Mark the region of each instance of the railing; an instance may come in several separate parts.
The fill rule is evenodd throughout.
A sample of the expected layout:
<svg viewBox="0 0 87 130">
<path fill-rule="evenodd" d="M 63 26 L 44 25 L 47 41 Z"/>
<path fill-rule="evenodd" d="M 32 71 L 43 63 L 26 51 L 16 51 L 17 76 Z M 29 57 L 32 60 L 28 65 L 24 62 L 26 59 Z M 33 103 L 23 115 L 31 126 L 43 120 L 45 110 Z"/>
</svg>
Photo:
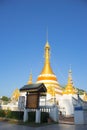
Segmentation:
<svg viewBox="0 0 87 130">
<path fill-rule="evenodd" d="M 51 110 L 52 109 L 56 106 L 40 106 L 38 109 L 42 112 L 48 112 L 48 114 Z M 36 111 L 36 109 L 26 109 L 29 111 Z"/>
<path fill-rule="evenodd" d="M 18 105 L 12 105 L 14 104 L 10 105 L 2 105 L 1 104 L 0 109 L 6 110 L 10 109 L 8 110 L 17 111 L 24 111 L 24 109 L 20 109 L 19 110 Z M 51 109 L 52 109 L 56 106 L 54 105 L 52 106 L 40 106 L 39 108 L 41 112 L 46 112 L 50 113 Z M 28 111 L 36 111 L 36 109 L 28 109 Z"/>
</svg>

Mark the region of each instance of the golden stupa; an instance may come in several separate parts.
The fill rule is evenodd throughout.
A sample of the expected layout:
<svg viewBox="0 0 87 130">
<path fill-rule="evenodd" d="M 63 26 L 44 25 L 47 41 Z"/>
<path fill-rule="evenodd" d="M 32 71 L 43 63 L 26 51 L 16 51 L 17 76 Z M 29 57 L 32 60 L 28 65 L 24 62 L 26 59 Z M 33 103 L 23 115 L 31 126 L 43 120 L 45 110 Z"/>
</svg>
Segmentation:
<svg viewBox="0 0 87 130">
<path fill-rule="evenodd" d="M 68 82 L 63 92 L 63 94 L 77 94 L 77 91 L 73 86 L 72 73 L 71 68 L 69 71 L 68 78 Z"/>
<path fill-rule="evenodd" d="M 18 99 L 20 95 L 19 89 L 17 88 L 16 88 L 13 93 L 11 99 L 11 100 L 18 101 Z"/>
<path fill-rule="evenodd" d="M 45 45 L 45 52 L 44 57 L 45 59 L 44 66 L 40 74 L 37 79 L 37 83 L 44 83 L 47 89 L 47 93 L 48 93 L 53 96 L 56 94 L 57 94 L 61 95 L 62 93 L 62 88 L 60 87 L 58 82 L 57 79 L 56 75 L 54 74 L 50 65 L 50 46 L 48 42 L 48 40 Z"/>
</svg>

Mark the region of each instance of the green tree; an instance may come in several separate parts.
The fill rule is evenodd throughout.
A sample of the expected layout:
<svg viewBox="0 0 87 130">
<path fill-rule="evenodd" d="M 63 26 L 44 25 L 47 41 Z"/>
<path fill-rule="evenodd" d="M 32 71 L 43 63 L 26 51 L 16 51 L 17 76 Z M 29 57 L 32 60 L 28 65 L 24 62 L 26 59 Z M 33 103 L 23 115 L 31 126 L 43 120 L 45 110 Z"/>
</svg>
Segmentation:
<svg viewBox="0 0 87 130">
<path fill-rule="evenodd" d="M 4 96 L 2 96 L 1 100 L 4 101 L 9 101 L 10 99 L 8 97 Z"/>
</svg>

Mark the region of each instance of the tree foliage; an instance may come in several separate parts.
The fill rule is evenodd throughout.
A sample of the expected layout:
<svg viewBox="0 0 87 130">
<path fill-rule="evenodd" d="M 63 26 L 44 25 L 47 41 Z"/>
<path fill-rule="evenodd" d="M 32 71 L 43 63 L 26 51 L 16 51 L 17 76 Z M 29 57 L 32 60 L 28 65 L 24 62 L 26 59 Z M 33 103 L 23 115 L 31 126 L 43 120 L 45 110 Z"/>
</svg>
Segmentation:
<svg viewBox="0 0 87 130">
<path fill-rule="evenodd" d="M 10 99 L 8 97 L 4 96 L 2 96 L 1 100 L 4 101 L 9 101 Z"/>
</svg>

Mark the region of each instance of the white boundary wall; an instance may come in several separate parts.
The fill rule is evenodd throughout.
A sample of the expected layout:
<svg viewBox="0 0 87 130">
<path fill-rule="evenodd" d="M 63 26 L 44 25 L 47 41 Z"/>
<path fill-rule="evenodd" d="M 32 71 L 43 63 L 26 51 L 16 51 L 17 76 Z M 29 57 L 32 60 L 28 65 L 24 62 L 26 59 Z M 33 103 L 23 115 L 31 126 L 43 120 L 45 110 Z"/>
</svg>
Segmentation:
<svg viewBox="0 0 87 130">
<path fill-rule="evenodd" d="M 77 124 L 87 124 L 87 109 L 81 106 L 76 106 L 74 110 L 74 123 Z"/>
</svg>

